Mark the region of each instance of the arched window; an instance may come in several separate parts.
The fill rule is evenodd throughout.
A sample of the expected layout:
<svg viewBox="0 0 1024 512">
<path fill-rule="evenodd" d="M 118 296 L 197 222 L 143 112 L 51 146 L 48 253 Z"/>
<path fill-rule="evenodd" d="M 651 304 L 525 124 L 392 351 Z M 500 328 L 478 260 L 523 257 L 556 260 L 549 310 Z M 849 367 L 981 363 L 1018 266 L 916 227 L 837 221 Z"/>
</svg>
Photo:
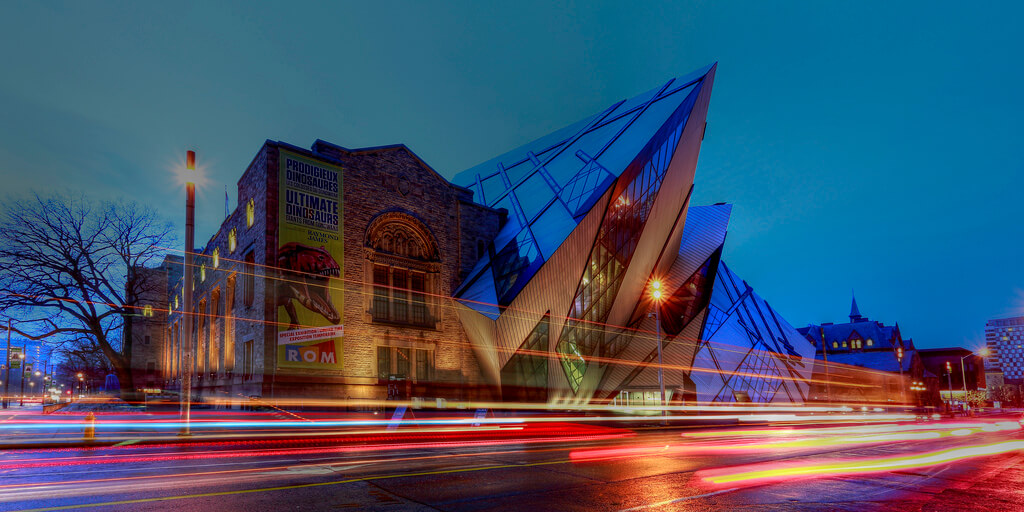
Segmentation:
<svg viewBox="0 0 1024 512">
<path fill-rule="evenodd" d="M 833 349 L 834 348 L 838 348 L 838 342 L 834 341 L 832 344 Z"/>
<path fill-rule="evenodd" d="M 246 224 L 247 228 L 251 227 L 254 223 L 255 217 L 255 205 L 254 200 L 250 198 L 246 206 Z"/>
<path fill-rule="evenodd" d="M 153 317 L 154 313 L 152 305 L 145 305 L 143 311 L 143 313 L 144 317 Z"/>
<path fill-rule="evenodd" d="M 398 212 L 389 212 L 380 215 L 371 222 L 367 230 L 365 240 L 366 265 L 364 269 L 365 280 L 372 285 L 373 293 L 367 302 L 367 308 L 370 318 L 374 322 L 407 325 L 434 329 L 438 320 L 438 310 L 436 296 L 439 292 L 440 274 L 440 259 L 436 241 L 424 224 L 410 215 Z"/>
</svg>

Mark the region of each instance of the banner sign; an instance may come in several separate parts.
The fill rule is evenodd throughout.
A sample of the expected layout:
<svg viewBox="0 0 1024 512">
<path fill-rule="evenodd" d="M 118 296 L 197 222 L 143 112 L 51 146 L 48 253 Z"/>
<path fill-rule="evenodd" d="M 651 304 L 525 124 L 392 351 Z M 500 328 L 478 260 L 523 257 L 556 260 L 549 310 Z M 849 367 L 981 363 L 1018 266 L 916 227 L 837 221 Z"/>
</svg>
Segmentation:
<svg viewBox="0 0 1024 512">
<path fill-rule="evenodd" d="M 17 369 L 21 367 L 21 355 L 23 350 L 22 347 L 10 347 L 10 369 Z"/>
<path fill-rule="evenodd" d="M 344 328 L 342 324 L 343 298 L 342 274 L 344 253 L 343 234 L 343 207 L 342 168 L 284 150 L 279 150 L 279 204 L 277 304 L 278 342 L 277 365 L 280 370 L 296 368 L 340 370 Z"/>
</svg>

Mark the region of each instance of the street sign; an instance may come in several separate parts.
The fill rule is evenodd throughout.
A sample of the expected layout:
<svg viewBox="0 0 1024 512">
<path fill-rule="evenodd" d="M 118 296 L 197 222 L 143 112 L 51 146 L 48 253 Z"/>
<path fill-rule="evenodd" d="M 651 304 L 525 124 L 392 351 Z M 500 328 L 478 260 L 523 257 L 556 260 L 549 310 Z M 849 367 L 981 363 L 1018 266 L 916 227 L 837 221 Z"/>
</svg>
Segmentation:
<svg viewBox="0 0 1024 512">
<path fill-rule="evenodd" d="M 21 356 L 23 349 L 22 347 L 10 347 L 10 368 L 15 369 L 20 368 L 21 362 Z"/>
</svg>

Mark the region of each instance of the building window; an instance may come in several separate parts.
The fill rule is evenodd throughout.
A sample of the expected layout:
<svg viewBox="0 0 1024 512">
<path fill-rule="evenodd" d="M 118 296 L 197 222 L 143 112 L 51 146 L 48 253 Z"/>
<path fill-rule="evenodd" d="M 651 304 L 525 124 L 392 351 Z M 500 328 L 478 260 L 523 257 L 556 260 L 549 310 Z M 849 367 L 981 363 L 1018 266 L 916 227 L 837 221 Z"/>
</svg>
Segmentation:
<svg viewBox="0 0 1024 512">
<path fill-rule="evenodd" d="M 200 267 L 200 282 L 205 282 L 206 276 L 206 267 L 203 263 Z"/>
<path fill-rule="evenodd" d="M 417 380 L 421 381 L 430 380 L 432 377 L 433 366 L 430 359 L 430 351 L 423 349 L 415 349 L 416 359 L 416 371 L 415 376 Z"/>
<path fill-rule="evenodd" d="M 426 273 L 399 267 L 383 265 L 373 265 L 373 282 L 374 288 L 371 314 L 374 321 L 425 327 L 433 327 L 434 321 L 429 309 Z"/>
<path fill-rule="evenodd" d="M 149 345 L 151 340 L 151 338 L 149 335 L 145 335 L 144 338 L 144 345 Z"/>
<path fill-rule="evenodd" d="M 225 365 L 225 371 L 233 373 L 235 364 L 234 339 L 234 329 L 233 314 L 236 276 L 232 275 L 228 278 L 225 299 L 224 337 Z"/>
<path fill-rule="evenodd" d="M 152 305 L 145 305 L 143 309 L 143 316 L 146 317 L 153 317 L 154 313 Z"/>
<path fill-rule="evenodd" d="M 177 309 L 180 307 L 179 304 L 179 296 L 177 295 L 175 295 L 174 300 L 174 308 Z"/>
<path fill-rule="evenodd" d="M 873 339 L 869 338 L 868 340 L 867 338 L 866 344 L 868 347 L 872 347 L 873 345 Z"/>
<path fill-rule="evenodd" d="M 406 378 L 409 376 L 410 362 L 410 349 L 406 348 L 398 348 L 396 351 L 396 378 Z"/>
<path fill-rule="evenodd" d="M 254 223 L 255 215 L 255 205 L 254 200 L 250 198 L 246 206 L 246 224 L 247 228 L 252 227 Z"/>
<path fill-rule="evenodd" d="M 476 251 L 478 260 L 482 258 L 486 253 L 486 242 L 483 240 L 477 240 L 477 249 Z"/>
<path fill-rule="evenodd" d="M 847 341 L 844 340 L 842 343 L 842 347 L 844 348 L 848 348 L 848 344 Z"/>
<path fill-rule="evenodd" d="M 838 348 L 839 347 L 838 342 L 834 341 L 832 344 L 833 349 L 834 348 Z"/>
<path fill-rule="evenodd" d="M 244 261 L 244 276 L 243 299 L 245 307 L 250 307 L 253 305 L 255 296 L 255 257 L 253 251 L 250 251 L 245 254 Z"/>
<path fill-rule="evenodd" d="M 215 269 L 219 267 L 219 248 L 215 248 L 212 253 L 212 265 L 214 269 Z"/>
<path fill-rule="evenodd" d="M 229 233 L 228 238 L 228 247 L 229 253 L 233 253 L 237 247 L 237 236 L 236 229 L 232 228 Z"/>
<path fill-rule="evenodd" d="M 254 340 L 250 340 L 243 343 L 243 376 L 244 380 L 249 380 L 253 378 L 254 370 Z"/>
<path fill-rule="evenodd" d="M 380 380 L 387 380 L 391 373 L 391 347 L 377 347 L 377 354 L 378 376 Z"/>
<path fill-rule="evenodd" d="M 367 276 L 372 276 L 373 293 L 368 299 L 367 305 L 372 321 L 433 328 L 437 322 L 436 306 L 432 298 L 436 295 L 440 267 L 437 246 L 432 236 L 423 224 L 409 215 L 391 212 L 383 214 L 373 221 L 367 231 L 366 247 L 370 255 L 365 271 Z"/>
</svg>

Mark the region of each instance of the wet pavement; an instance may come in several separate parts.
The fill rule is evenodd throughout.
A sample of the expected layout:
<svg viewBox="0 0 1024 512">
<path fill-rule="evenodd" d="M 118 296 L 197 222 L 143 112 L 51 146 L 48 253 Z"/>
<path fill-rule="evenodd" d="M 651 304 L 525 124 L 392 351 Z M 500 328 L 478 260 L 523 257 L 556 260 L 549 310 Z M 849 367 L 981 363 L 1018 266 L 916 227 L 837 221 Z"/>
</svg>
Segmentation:
<svg viewBox="0 0 1024 512">
<path fill-rule="evenodd" d="M 419 432 L 415 442 L 397 442 L 391 437 L 327 446 L 245 443 L 218 443 L 27 450 L 7 450 L 0 455 L 0 510 L 55 510 L 71 508 L 106 510 L 415 510 L 471 511 L 487 510 L 1024 510 L 1024 437 L 1015 421 L 948 420 L 924 425 L 905 425 L 880 433 L 872 425 L 816 428 L 767 425 L 747 430 L 663 428 L 578 430 L 572 424 L 557 427 L 565 437 L 552 436 L 550 429 L 507 436 L 465 437 L 465 431 L 431 432 L 429 441 Z M 493 427 L 514 432 L 522 426 Z"/>
</svg>

